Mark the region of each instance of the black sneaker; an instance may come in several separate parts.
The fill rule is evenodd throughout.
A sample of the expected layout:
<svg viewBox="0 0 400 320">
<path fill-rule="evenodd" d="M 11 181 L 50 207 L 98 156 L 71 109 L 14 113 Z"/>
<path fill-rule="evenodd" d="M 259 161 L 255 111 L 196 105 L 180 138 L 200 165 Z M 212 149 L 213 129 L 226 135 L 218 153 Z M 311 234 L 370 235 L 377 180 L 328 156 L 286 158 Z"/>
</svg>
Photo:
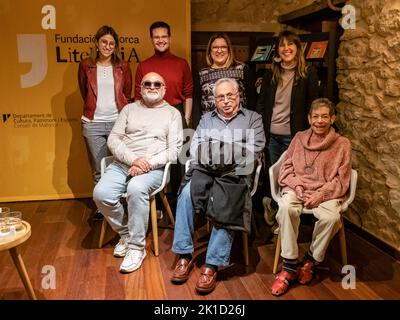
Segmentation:
<svg viewBox="0 0 400 320">
<path fill-rule="evenodd" d="M 95 214 L 93 216 L 93 220 L 103 220 L 104 218 L 104 217 L 100 211 L 98 210 L 96 210 Z"/>
</svg>

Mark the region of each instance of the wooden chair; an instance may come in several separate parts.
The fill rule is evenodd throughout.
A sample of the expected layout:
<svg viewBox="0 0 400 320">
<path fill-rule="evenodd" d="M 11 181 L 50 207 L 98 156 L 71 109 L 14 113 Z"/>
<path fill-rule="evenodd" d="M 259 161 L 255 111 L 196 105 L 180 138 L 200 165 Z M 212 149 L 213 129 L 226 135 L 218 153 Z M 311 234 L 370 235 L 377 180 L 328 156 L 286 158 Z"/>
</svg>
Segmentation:
<svg viewBox="0 0 400 320">
<path fill-rule="evenodd" d="M 261 159 L 257 159 L 257 166 L 253 174 L 253 182 L 251 192 L 251 197 L 253 197 L 257 190 L 260 174 L 262 167 L 262 161 Z M 242 233 L 243 249 L 243 253 L 246 267 L 247 266 L 249 265 L 249 260 L 248 239 L 248 233 L 244 231 Z M 186 173 L 189 169 L 190 165 L 193 161 L 193 159 L 186 161 L 185 165 L 185 169 Z M 257 232 L 257 228 L 253 216 L 251 219 L 252 228 Z M 207 231 L 210 232 L 210 224 L 211 223 L 207 222 Z"/>
<path fill-rule="evenodd" d="M 281 198 L 279 191 L 278 178 L 280 166 L 282 165 L 283 161 L 286 151 L 281 155 L 281 156 L 277 162 L 269 168 L 269 174 L 272 197 L 278 204 Z M 356 170 L 352 169 L 349 189 L 348 190 L 345 199 L 342 204 L 341 209 L 341 213 L 345 212 L 353 201 L 355 196 L 356 187 L 358 175 Z M 341 227 L 338 233 L 340 244 L 341 259 L 343 265 L 347 265 L 347 255 L 345 233 L 343 221 L 343 215 L 341 215 Z M 275 274 L 277 271 L 277 267 L 279 262 L 281 247 L 281 238 L 280 231 L 277 237 L 275 255 L 273 267 L 273 273 Z M 303 209 L 302 213 L 307 214 L 312 214 L 312 210 L 304 208 Z"/>
<path fill-rule="evenodd" d="M 166 211 L 170 220 L 172 226 L 174 226 L 174 218 L 171 210 L 166 196 L 164 190 L 169 182 L 170 178 L 170 170 L 171 162 L 168 162 L 164 168 L 164 172 L 162 182 L 159 188 L 150 194 L 150 213 L 152 228 L 153 237 L 154 251 L 155 256 L 159 256 L 158 230 L 157 219 L 157 212 L 155 196 L 159 194 Z M 98 246 L 100 249 L 103 245 L 104 239 L 107 227 L 107 220 L 103 219 L 100 235 Z M 101 159 L 101 175 L 103 175 L 107 166 L 114 160 L 114 156 L 109 156 Z M 126 197 L 125 193 L 122 197 Z"/>
</svg>

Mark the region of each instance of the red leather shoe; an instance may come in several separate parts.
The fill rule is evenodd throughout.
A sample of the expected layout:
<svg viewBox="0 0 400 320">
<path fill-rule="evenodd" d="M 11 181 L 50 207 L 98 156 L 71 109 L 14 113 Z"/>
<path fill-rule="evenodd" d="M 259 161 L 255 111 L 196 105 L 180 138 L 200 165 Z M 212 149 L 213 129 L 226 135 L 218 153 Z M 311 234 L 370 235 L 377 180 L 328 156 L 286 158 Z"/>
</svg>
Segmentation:
<svg viewBox="0 0 400 320">
<path fill-rule="evenodd" d="M 282 270 L 278 275 L 272 286 L 271 291 L 272 295 L 279 296 L 287 292 L 289 288 L 296 280 L 298 275 L 296 274 L 290 273 L 286 271 Z"/>
<path fill-rule="evenodd" d="M 211 292 L 215 289 L 216 285 L 216 281 L 217 271 L 216 271 L 212 268 L 207 267 L 203 266 L 200 277 L 199 278 L 195 287 L 198 292 L 203 293 L 209 293 Z"/>
<path fill-rule="evenodd" d="M 186 282 L 188 278 L 193 266 L 193 259 L 190 260 L 182 258 L 180 260 L 179 258 L 175 267 L 171 281 L 177 283 L 181 283 Z"/>
<path fill-rule="evenodd" d="M 300 267 L 298 281 L 301 284 L 306 285 L 310 283 L 312 281 L 314 272 L 315 264 L 315 262 L 311 260 L 306 260 L 301 268 Z"/>
</svg>

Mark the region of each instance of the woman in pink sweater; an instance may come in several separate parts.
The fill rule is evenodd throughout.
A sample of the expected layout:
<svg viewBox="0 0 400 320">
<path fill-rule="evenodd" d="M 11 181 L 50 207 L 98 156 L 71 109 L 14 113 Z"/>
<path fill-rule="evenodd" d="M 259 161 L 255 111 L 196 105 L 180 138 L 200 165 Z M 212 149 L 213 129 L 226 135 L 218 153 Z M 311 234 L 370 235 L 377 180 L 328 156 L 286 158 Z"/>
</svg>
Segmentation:
<svg viewBox="0 0 400 320">
<path fill-rule="evenodd" d="M 280 230 L 282 246 L 283 268 L 277 277 L 272 287 L 272 295 L 280 295 L 286 292 L 295 280 L 302 284 L 308 284 L 312 279 L 315 265 L 323 261 L 325 253 L 330 241 L 340 227 L 340 219 L 341 201 L 349 187 L 351 172 L 351 145 L 348 139 L 336 133 L 332 126 L 335 120 L 333 103 L 327 99 L 322 98 L 314 100 L 309 111 L 308 118 L 311 128 L 297 133 L 289 147 L 283 163 L 280 169 L 278 181 L 281 188 L 282 197 L 277 215 Z M 310 248 L 304 258 L 303 265 L 299 268 L 297 239 L 301 213 L 303 207 L 313 210 L 313 214 L 318 220 L 315 225 Z"/>
</svg>

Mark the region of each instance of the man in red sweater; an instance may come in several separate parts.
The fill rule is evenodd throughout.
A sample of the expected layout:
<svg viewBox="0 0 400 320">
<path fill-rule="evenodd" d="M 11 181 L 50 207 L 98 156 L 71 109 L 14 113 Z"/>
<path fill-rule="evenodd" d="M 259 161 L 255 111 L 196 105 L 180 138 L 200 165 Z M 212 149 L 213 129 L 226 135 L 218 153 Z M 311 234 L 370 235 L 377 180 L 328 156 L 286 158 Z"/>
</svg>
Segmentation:
<svg viewBox="0 0 400 320">
<path fill-rule="evenodd" d="M 184 127 L 188 126 L 191 120 L 192 108 L 192 94 L 193 86 L 191 70 L 186 60 L 176 56 L 170 52 L 170 46 L 171 36 L 170 27 L 166 22 L 160 21 L 156 21 L 150 27 L 150 35 L 155 52 L 154 55 L 140 63 L 137 68 L 135 78 L 135 100 L 141 100 L 141 82 L 144 75 L 150 72 L 155 72 L 159 74 L 165 79 L 166 85 L 166 93 L 164 99 L 171 105 L 177 107 L 180 112 L 184 115 L 185 122 Z"/>
<path fill-rule="evenodd" d="M 278 180 L 282 195 L 277 216 L 277 220 L 279 224 L 282 245 L 281 255 L 283 259 L 283 268 L 273 284 L 271 294 L 280 295 L 286 292 L 291 284 L 297 281 L 302 284 L 307 284 L 311 282 L 315 265 L 323 261 L 325 253 L 331 239 L 340 228 L 341 201 L 349 188 L 352 164 L 351 157 L 351 145 L 349 140 L 335 132 L 331 125 L 335 122 L 334 104 L 325 98 L 313 100 L 308 117 L 311 128 L 297 133 L 289 147 L 279 172 Z M 297 242 L 301 211 L 303 207 L 313 210 L 313 214 L 318 220 L 315 225 L 309 251 L 305 255 L 302 266 L 299 268 Z"/>
</svg>

